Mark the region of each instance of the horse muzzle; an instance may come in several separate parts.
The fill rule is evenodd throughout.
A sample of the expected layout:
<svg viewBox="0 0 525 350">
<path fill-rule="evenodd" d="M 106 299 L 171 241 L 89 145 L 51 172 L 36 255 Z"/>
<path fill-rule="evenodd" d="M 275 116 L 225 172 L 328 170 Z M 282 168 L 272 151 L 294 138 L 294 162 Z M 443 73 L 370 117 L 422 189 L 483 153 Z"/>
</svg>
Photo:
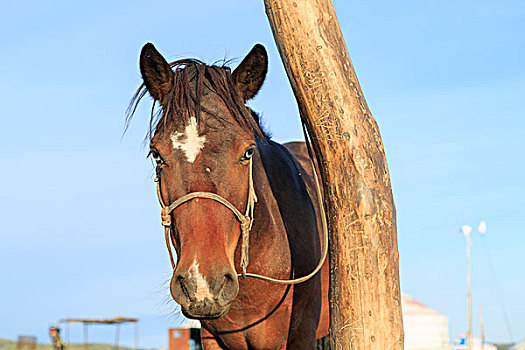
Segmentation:
<svg viewBox="0 0 525 350">
<path fill-rule="evenodd" d="M 181 305 L 184 316 L 194 319 L 215 319 L 223 317 L 229 310 L 231 303 L 238 293 L 239 289 L 237 274 L 229 271 L 212 278 L 206 279 L 195 270 L 193 265 L 186 273 L 177 273 L 177 269 L 172 277 L 170 289 L 173 299 Z"/>
</svg>

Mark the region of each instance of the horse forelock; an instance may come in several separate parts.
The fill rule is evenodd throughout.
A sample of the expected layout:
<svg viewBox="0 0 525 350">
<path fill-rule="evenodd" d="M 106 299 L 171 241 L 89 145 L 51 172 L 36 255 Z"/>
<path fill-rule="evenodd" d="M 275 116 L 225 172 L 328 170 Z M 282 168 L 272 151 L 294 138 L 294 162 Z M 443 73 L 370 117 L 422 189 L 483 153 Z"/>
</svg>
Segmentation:
<svg viewBox="0 0 525 350">
<path fill-rule="evenodd" d="M 234 121 L 244 129 L 250 131 L 254 136 L 266 139 L 270 138 L 269 134 L 264 131 L 259 122 L 258 115 L 246 106 L 237 91 L 231 78 L 231 68 L 224 66 L 208 65 L 196 59 L 182 59 L 169 63 L 173 71 L 174 81 L 170 90 L 163 99 L 161 105 L 157 106 L 156 101 L 152 102 L 147 139 L 151 139 L 156 133 L 162 133 L 168 130 L 177 130 L 181 127 L 189 124 L 192 120 L 196 120 L 198 125 L 202 122 L 202 111 L 213 117 L 223 125 L 229 122 L 225 117 L 202 105 L 202 98 L 211 93 L 215 94 L 225 105 Z M 141 100 L 148 93 L 144 82 L 136 92 L 131 101 L 127 111 L 126 128 L 127 128 Z"/>
</svg>

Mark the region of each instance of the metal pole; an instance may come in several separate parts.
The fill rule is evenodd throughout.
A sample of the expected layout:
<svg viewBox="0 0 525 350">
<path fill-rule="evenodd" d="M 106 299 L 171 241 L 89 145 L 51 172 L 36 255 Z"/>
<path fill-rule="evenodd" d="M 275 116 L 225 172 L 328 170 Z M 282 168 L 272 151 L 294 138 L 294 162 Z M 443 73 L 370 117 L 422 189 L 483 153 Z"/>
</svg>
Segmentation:
<svg viewBox="0 0 525 350">
<path fill-rule="evenodd" d="M 84 349 L 88 349 L 88 325 L 87 323 L 83 323 L 84 329 Z"/>
<path fill-rule="evenodd" d="M 119 344 L 120 328 L 120 323 L 117 323 L 116 325 L 115 342 L 115 349 L 118 350 L 119 348 Z"/>
<path fill-rule="evenodd" d="M 483 305 L 479 308 L 478 317 L 478 318 L 481 330 L 481 350 L 484 350 L 485 336 L 485 329 L 483 320 L 482 315 L 482 311 L 485 305 Z"/>
<path fill-rule="evenodd" d="M 470 234 L 472 230 L 472 226 L 464 225 L 460 229 L 464 235 L 466 240 L 466 272 L 467 294 L 467 302 L 468 324 L 468 330 L 467 341 L 468 339 L 467 348 L 468 350 L 472 350 L 472 322 L 471 299 L 471 239 Z"/>
<path fill-rule="evenodd" d="M 139 335 L 138 322 L 135 322 L 135 350 L 137 350 L 139 347 Z"/>
<path fill-rule="evenodd" d="M 467 283 L 467 298 L 468 320 L 468 350 L 472 350 L 472 315 L 471 292 L 471 239 L 469 235 L 466 236 L 467 244 L 466 250 L 467 266 L 467 277 L 466 275 Z"/>
</svg>

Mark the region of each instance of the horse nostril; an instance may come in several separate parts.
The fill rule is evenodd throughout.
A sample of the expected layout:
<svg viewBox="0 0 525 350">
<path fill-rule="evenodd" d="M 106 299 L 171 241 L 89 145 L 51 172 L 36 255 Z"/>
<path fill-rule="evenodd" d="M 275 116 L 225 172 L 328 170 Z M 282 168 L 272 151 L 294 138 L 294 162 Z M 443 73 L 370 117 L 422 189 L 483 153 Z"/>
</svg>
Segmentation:
<svg viewBox="0 0 525 350">
<path fill-rule="evenodd" d="M 229 272 L 224 274 L 224 277 L 220 286 L 220 291 L 218 292 L 224 292 L 225 289 L 227 289 L 231 288 L 231 286 L 235 285 L 236 281 L 236 276 Z"/>
<path fill-rule="evenodd" d="M 218 298 L 223 302 L 230 302 L 234 299 L 238 292 L 238 282 L 236 274 L 229 272 L 225 273 L 219 290 L 217 294 Z"/>
<path fill-rule="evenodd" d="M 185 278 L 181 275 L 177 275 L 176 278 L 177 281 L 180 285 L 181 290 L 185 296 L 189 299 L 190 299 L 190 297 L 187 288 L 185 284 Z"/>
<path fill-rule="evenodd" d="M 225 277 L 226 282 L 233 282 L 235 279 L 232 273 L 227 273 L 226 272 Z"/>
</svg>

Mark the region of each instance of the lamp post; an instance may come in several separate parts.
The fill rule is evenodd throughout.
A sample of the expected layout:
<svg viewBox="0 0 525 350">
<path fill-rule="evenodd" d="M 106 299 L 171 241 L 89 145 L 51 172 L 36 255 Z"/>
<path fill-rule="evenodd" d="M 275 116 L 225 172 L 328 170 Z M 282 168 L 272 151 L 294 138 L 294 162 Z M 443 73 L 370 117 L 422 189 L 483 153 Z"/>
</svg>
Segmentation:
<svg viewBox="0 0 525 350">
<path fill-rule="evenodd" d="M 466 273 L 467 295 L 467 302 L 468 324 L 468 331 L 467 335 L 468 343 L 468 350 L 472 350 L 472 314 L 471 291 L 471 238 L 470 234 L 472 231 L 472 227 L 468 225 L 462 225 L 460 231 L 464 234 L 466 241 Z M 478 227 L 478 232 L 483 235 L 486 234 L 486 221 L 481 221 Z M 483 334 L 481 338 L 484 338 Z M 482 332 L 484 333 L 484 328 Z"/>
<path fill-rule="evenodd" d="M 472 226 L 464 225 L 460 229 L 464 235 L 466 240 L 466 272 L 467 294 L 467 302 L 468 324 L 468 350 L 472 349 L 471 345 L 472 343 L 472 323 L 471 300 L 471 269 L 470 265 L 471 247 L 471 239 L 470 234 L 472 230 Z"/>
<path fill-rule="evenodd" d="M 481 350 L 484 350 L 485 336 L 485 329 L 483 320 L 482 315 L 482 311 L 485 305 L 484 303 L 479 309 L 478 316 L 481 332 Z"/>
<path fill-rule="evenodd" d="M 482 310 L 484 307 L 484 305 L 482 305 L 479 310 L 479 320 L 481 331 L 481 350 L 484 350 L 485 336 L 485 328 L 484 323 L 482 317 Z M 481 221 L 478 227 L 478 231 L 481 235 L 485 235 L 487 230 L 485 221 Z"/>
<path fill-rule="evenodd" d="M 487 226 L 486 228 L 486 223 L 485 221 L 481 221 L 478 227 L 478 232 L 483 235 L 486 234 Z"/>
</svg>

